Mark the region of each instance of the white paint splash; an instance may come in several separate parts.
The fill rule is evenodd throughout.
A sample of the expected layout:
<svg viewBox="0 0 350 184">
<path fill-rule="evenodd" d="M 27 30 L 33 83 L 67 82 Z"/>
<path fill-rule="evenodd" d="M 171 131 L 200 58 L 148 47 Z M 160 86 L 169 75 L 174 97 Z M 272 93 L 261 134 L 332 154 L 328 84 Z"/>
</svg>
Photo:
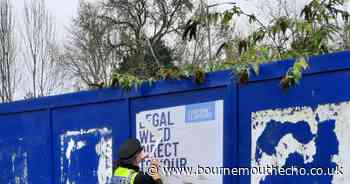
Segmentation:
<svg viewBox="0 0 350 184">
<path fill-rule="evenodd" d="M 11 156 L 12 166 L 12 172 L 15 173 L 15 163 L 16 157 L 16 153 L 15 153 Z"/>
<path fill-rule="evenodd" d="M 311 143 L 307 145 L 302 145 L 290 135 L 285 135 L 281 140 L 276 147 L 276 155 L 268 155 L 263 152 L 260 160 L 255 160 L 256 148 L 258 139 L 266 128 L 268 122 L 272 120 L 278 121 L 282 123 L 288 122 L 292 123 L 296 123 L 301 121 L 305 121 L 309 123 L 310 129 L 313 134 L 317 133 L 317 122 L 314 115 L 312 108 L 304 107 L 296 107 L 294 108 L 280 109 L 260 111 L 252 114 L 252 129 L 251 162 L 251 166 L 254 167 L 281 166 L 285 163 L 286 159 L 290 153 L 297 152 L 303 155 L 308 160 L 304 163 L 312 162 L 313 156 L 316 152 L 315 143 Z M 257 184 L 261 181 L 263 181 L 267 175 L 252 175 L 251 180 L 253 184 Z M 306 151 L 300 150 L 302 146 Z M 287 147 L 283 146 L 287 144 Z"/>
<path fill-rule="evenodd" d="M 84 141 L 80 141 L 76 142 L 71 138 L 69 142 L 68 143 L 68 144 L 65 155 L 66 155 L 66 159 L 68 160 L 68 167 L 70 166 L 71 160 L 71 155 L 73 151 L 79 150 L 83 148 L 86 144 L 86 142 Z"/>
<path fill-rule="evenodd" d="M 63 135 L 67 137 L 70 136 L 72 136 L 83 135 L 95 133 L 97 132 L 103 135 L 108 134 L 112 133 L 110 132 L 112 131 L 107 128 L 103 128 L 99 129 L 95 128 L 96 129 L 91 129 L 85 130 L 81 129 L 80 131 L 68 131 Z"/>
<path fill-rule="evenodd" d="M 302 121 L 304 121 L 308 123 L 313 134 L 317 133 L 317 122 L 316 117 L 318 117 L 320 122 L 327 120 L 335 120 L 336 122 L 335 133 L 339 143 L 339 154 L 334 156 L 332 160 L 339 166 L 344 168 L 343 171 L 344 175 L 334 175 L 332 183 L 337 184 L 344 184 L 348 181 L 350 181 L 350 158 L 347 153 L 350 153 L 350 140 L 348 132 L 350 131 L 350 101 L 338 104 L 327 104 L 318 106 L 315 111 L 310 107 L 297 107 L 282 109 L 275 109 L 259 111 L 252 114 L 252 125 L 251 129 L 252 133 L 251 158 L 251 167 L 281 166 L 284 165 L 290 153 L 296 152 L 303 156 L 305 165 L 313 161 L 313 157 L 316 153 L 316 148 L 314 139 L 307 144 L 301 144 L 290 134 L 284 135 L 276 147 L 276 155 L 268 155 L 263 152 L 260 160 L 255 160 L 255 157 L 258 139 L 266 128 L 268 122 L 272 120 L 278 121 L 282 123 L 296 123 Z M 265 179 L 266 175 L 251 175 L 251 184 L 257 184 Z"/>
<path fill-rule="evenodd" d="M 63 181 L 64 181 L 64 156 L 63 158 L 64 150 L 64 135 L 60 137 L 60 142 L 61 148 L 60 152 L 61 150 L 60 159 L 60 171 L 61 175 L 60 180 Z"/>
<path fill-rule="evenodd" d="M 14 179 L 15 184 L 28 184 L 28 154 L 25 152 L 22 153 L 21 151 L 18 153 L 13 153 L 11 157 L 12 168 L 12 172 L 13 172 L 15 176 Z"/>
<path fill-rule="evenodd" d="M 97 155 L 99 156 L 99 162 L 97 172 L 98 176 L 98 180 L 99 184 L 106 184 L 108 180 L 112 175 L 112 162 L 113 164 L 112 155 L 112 138 L 106 138 L 102 137 L 101 141 L 95 147 Z"/>
<path fill-rule="evenodd" d="M 98 158 L 97 175 L 99 184 L 106 184 L 108 178 L 112 177 L 112 141 L 111 134 L 112 136 L 112 131 L 106 128 L 82 130 L 78 131 L 68 131 L 60 136 L 61 150 L 61 159 L 60 157 L 61 165 L 60 167 L 61 171 L 61 181 L 66 181 L 66 184 L 76 184 L 66 173 L 65 169 L 68 169 L 71 167 L 71 158 L 75 151 L 79 150 L 83 148 L 89 144 L 88 140 L 84 141 L 82 139 L 88 135 L 94 136 L 99 135 L 100 139 L 95 147 L 95 151 Z M 68 160 L 68 167 L 66 168 L 64 166 L 64 160 Z M 80 141 L 74 141 L 78 139 Z M 69 141 L 65 143 L 68 139 Z"/>
<path fill-rule="evenodd" d="M 67 159 L 69 163 L 68 165 L 70 166 L 71 158 L 71 154 L 73 150 L 75 147 L 75 141 L 72 140 L 74 139 L 70 139 L 70 140 L 67 147 L 66 152 L 65 156 L 66 154 L 66 159 Z"/>
<path fill-rule="evenodd" d="M 83 148 L 86 144 L 86 142 L 84 141 L 78 141 L 77 144 L 77 148 L 78 150 Z"/>
<path fill-rule="evenodd" d="M 24 184 L 28 184 L 28 156 L 26 152 L 25 151 L 22 155 L 24 160 L 23 165 L 23 173 L 22 178 L 24 182 Z"/>
<path fill-rule="evenodd" d="M 350 155 L 349 157 L 350 149 L 350 133 L 349 135 L 350 127 L 350 102 L 345 102 L 338 104 L 329 104 L 321 105 L 317 108 L 316 112 L 319 116 L 320 121 L 332 120 L 336 121 L 335 127 L 335 131 L 338 139 L 339 145 L 338 150 L 340 154 L 333 156 L 332 161 L 336 163 L 339 166 L 343 167 L 343 175 L 334 175 L 333 180 L 333 184 L 347 184 L 350 180 Z"/>
</svg>

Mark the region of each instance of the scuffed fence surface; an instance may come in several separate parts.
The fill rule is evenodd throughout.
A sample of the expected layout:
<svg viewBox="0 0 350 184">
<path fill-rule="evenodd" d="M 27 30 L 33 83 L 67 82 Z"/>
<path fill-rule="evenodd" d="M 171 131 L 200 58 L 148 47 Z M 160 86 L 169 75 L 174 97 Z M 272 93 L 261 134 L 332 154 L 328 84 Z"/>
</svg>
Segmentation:
<svg viewBox="0 0 350 184">
<path fill-rule="evenodd" d="M 36 111 L 34 112 L 26 112 L 3 116 L 0 116 L 0 173 L 0 183 L 9 184 L 27 184 L 36 183 L 41 184 L 50 183 L 52 175 L 50 164 L 51 157 L 49 140 L 50 136 L 48 120 L 45 111 Z"/>
<path fill-rule="evenodd" d="M 305 168 L 309 171 L 313 168 L 323 168 L 324 172 L 320 175 L 314 175 L 308 172 L 306 176 L 296 175 L 287 176 L 265 175 L 241 176 L 240 183 L 262 184 L 289 183 L 347 184 L 350 180 L 350 161 L 349 157 L 350 147 L 350 102 L 349 85 L 350 81 L 349 58 L 348 52 L 328 55 L 312 58 L 310 68 L 304 76 L 300 84 L 285 91 L 279 89 L 279 78 L 257 79 L 245 85 L 240 87 L 239 120 L 240 136 L 244 135 L 248 138 L 239 140 L 240 160 L 240 165 L 256 167 L 273 166 L 288 168 L 292 167 Z M 268 68 L 273 71 L 279 70 L 273 65 Z"/>
</svg>

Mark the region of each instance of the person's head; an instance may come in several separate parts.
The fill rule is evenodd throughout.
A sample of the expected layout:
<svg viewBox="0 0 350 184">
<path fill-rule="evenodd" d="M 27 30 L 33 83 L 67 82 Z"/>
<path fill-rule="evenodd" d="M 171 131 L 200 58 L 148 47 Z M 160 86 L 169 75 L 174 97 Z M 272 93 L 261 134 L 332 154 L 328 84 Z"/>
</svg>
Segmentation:
<svg viewBox="0 0 350 184">
<path fill-rule="evenodd" d="M 141 161 L 145 159 L 147 156 L 143 150 L 143 149 L 140 143 L 137 139 L 128 139 L 122 144 L 119 150 L 119 162 L 123 164 L 131 164 L 137 166 L 139 165 Z"/>
</svg>

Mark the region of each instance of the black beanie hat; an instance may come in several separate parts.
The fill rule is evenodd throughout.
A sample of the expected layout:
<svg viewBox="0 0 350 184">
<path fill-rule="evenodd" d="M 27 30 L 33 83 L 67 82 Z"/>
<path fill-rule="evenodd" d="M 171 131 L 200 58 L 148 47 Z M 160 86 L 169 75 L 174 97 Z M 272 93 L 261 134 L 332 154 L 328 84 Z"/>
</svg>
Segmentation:
<svg viewBox="0 0 350 184">
<path fill-rule="evenodd" d="M 130 160 L 131 159 L 135 156 L 142 151 L 143 148 L 142 147 L 140 143 L 137 139 L 128 139 L 122 144 L 119 150 L 119 159 L 122 161 Z"/>
</svg>

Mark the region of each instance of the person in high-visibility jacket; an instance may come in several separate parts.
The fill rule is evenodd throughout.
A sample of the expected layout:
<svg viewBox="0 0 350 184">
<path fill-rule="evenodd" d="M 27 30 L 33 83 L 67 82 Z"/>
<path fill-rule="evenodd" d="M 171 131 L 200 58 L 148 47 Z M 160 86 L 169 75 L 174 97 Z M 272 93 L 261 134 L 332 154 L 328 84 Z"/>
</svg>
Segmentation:
<svg viewBox="0 0 350 184">
<path fill-rule="evenodd" d="M 150 166 L 149 173 L 145 173 L 140 171 L 139 165 L 148 155 L 144 152 L 142 147 L 140 143 L 137 139 L 127 139 L 121 146 L 119 152 L 119 158 L 116 163 L 113 175 L 112 183 L 115 184 L 162 184 L 162 182 L 158 172 L 158 166 L 159 164 L 157 160 L 152 160 Z"/>
</svg>

